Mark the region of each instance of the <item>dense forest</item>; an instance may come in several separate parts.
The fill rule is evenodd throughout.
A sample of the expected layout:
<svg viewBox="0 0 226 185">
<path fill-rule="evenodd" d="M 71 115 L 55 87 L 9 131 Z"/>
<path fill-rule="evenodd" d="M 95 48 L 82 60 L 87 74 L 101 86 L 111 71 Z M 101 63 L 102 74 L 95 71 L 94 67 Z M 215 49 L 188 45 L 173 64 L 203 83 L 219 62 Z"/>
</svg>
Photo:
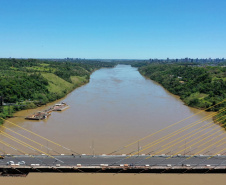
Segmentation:
<svg viewBox="0 0 226 185">
<path fill-rule="evenodd" d="M 59 61 L 42 60 L 32 59 L 0 59 L 0 96 L 2 100 L 1 102 L 2 106 L 0 106 L 0 117 L 4 118 L 11 117 L 13 112 L 24 109 L 36 107 L 58 99 L 64 97 L 68 93 L 77 87 L 89 82 L 90 74 L 97 69 L 104 67 L 114 67 L 116 63 L 107 62 L 103 62 L 92 60 L 79 60 L 69 61 L 65 60 Z M 1 118 L 0 123 L 3 123 Z"/>
<path fill-rule="evenodd" d="M 223 115 L 226 115 L 226 112 L 221 110 L 226 107 L 226 67 L 222 66 L 211 66 L 189 65 L 184 64 L 182 65 L 177 63 L 169 64 L 161 64 L 154 63 L 146 65 L 146 64 L 139 68 L 140 73 L 149 78 L 159 83 L 173 94 L 177 95 L 189 106 L 197 108 L 206 109 L 212 106 L 215 106 L 207 110 L 212 111 L 221 111 L 221 113 L 214 118 L 218 118 Z M 221 123 L 226 127 L 226 123 L 224 118 Z"/>
<path fill-rule="evenodd" d="M 24 109 L 30 108 L 34 108 L 63 97 L 77 87 L 82 85 L 88 82 L 92 72 L 103 67 L 113 67 L 118 64 L 124 64 L 131 65 L 138 68 L 141 74 L 159 83 L 172 93 L 179 96 L 188 106 L 204 109 L 214 106 L 214 107 L 207 110 L 212 111 L 221 111 L 215 118 L 215 121 L 225 115 L 226 115 L 226 111 L 222 109 L 226 107 L 226 102 L 220 103 L 226 99 L 226 59 L 191 59 L 187 58 L 183 59 L 174 59 L 160 60 L 156 59 L 144 60 L 100 60 L 70 59 L 66 59 L 49 60 L 41 59 L 0 59 L 0 97 L 2 97 L 4 102 L 3 106 L 0 106 L 0 117 L 6 118 L 12 116 L 13 112 Z M 226 128 L 226 123 L 225 119 L 220 121 Z"/>
</svg>

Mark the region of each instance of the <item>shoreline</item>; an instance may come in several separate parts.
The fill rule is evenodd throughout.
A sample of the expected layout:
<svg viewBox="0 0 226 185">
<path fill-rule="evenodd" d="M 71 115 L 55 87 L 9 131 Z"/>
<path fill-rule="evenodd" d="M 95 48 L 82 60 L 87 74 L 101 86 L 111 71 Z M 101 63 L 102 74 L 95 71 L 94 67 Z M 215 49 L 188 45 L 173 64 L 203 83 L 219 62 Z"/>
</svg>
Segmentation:
<svg viewBox="0 0 226 185">
<path fill-rule="evenodd" d="M 198 109 L 199 110 L 203 110 L 205 112 L 209 112 L 216 113 L 218 112 L 212 111 L 207 111 L 208 109 L 208 108 L 206 109 L 198 107 L 193 107 L 188 105 L 183 101 L 179 95 L 176 95 L 172 93 L 161 84 L 158 82 L 146 76 L 142 73 L 139 71 L 139 67 L 138 70 L 141 75 L 146 79 L 151 80 L 159 85 L 163 88 L 169 93 L 175 96 L 181 101 L 182 101 L 184 105 L 190 108 Z M 222 126 L 224 125 L 223 124 L 217 121 L 216 122 L 216 118 L 217 114 L 214 116 L 212 116 L 213 123 L 220 126 L 220 127 L 225 128 L 225 132 L 226 130 L 226 128 Z"/>
<path fill-rule="evenodd" d="M 79 88 L 89 83 L 90 82 L 90 78 L 86 80 L 88 81 L 87 82 L 79 84 L 80 85 L 75 84 L 73 89 L 67 93 L 62 97 L 53 101 L 47 103 L 40 106 L 37 105 L 33 108 L 29 108 L 16 111 L 12 113 L 12 117 L 4 118 L 6 119 L 2 118 L 0 119 L 4 121 L 1 124 L 0 122 L 0 126 L 3 125 L 4 125 L 5 121 L 9 120 L 8 119 L 20 117 L 22 116 L 16 116 L 15 114 L 25 111 L 31 111 L 36 109 L 40 109 L 38 110 L 37 111 L 41 110 L 40 111 L 46 110 L 45 109 L 54 105 L 59 102 L 60 102 L 64 99 L 71 93 L 78 88 Z M 90 75 L 94 72 L 97 70 L 94 70 Z M 25 118 L 27 116 L 29 116 L 27 115 L 25 116 L 23 117 Z M 37 121 L 35 120 L 34 120 L 32 121 Z"/>
<path fill-rule="evenodd" d="M 107 150 L 114 151 L 115 147 L 121 144 L 120 140 L 126 138 L 126 144 L 131 140 L 135 140 L 151 133 L 181 120 L 199 112 L 199 110 L 187 107 L 175 96 L 170 93 L 167 93 L 165 89 L 149 80 L 144 78 L 132 69 L 129 69 L 136 74 L 139 83 L 135 80 L 133 80 L 135 87 L 139 87 L 135 94 L 131 91 L 133 87 L 131 83 L 131 78 L 127 78 L 126 83 L 115 83 L 115 78 L 111 78 L 110 71 L 101 69 L 101 73 L 97 72 L 92 75 L 90 79 L 90 83 L 74 91 L 64 99 L 59 100 L 70 104 L 71 108 L 63 112 L 54 112 L 47 120 L 37 121 L 24 120 L 24 116 L 39 109 L 27 111 L 28 110 L 15 114 L 16 118 L 7 120 L 38 134 L 44 137 L 63 144 L 68 147 L 76 151 L 79 148 L 83 154 L 91 153 L 90 144 L 95 136 L 95 143 L 101 143 L 96 145 L 96 153 L 102 154 L 106 153 L 106 146 L 108 141 L 102 144 L 103 137 L 109 137 L 109 141 L 117 137 L 122 139 L 113 141 L 115 146 L 110 146 Z M 201 114 L 194 117 L 172 129 L 178 129 L 211 114 L 203 111 Z M 15 127 L 6 121 L 4 126 L 23 134 L 24 131 Z M 118 132 L 119 127 L 127 128 L 134 124 L 138 127 L 134 130 L 128 130 L 122 132 Z M 123 70 L 119 72 L 125 76 L 119 75 L 121 80 L 128 75 Z M 212 123 L 214 128 L 220 129 L 221 127 Z M 141 93 L 144 93 L 144 98 L 139 99 Z M 156 137 L 161 137 L 165 135 L 164 132 Z M 117 79 L 119 73 L 113 73 Z M 124 114 L 118 116 L 118 110 Z M 9 133 L 10 132 L 2 128 L 2 131 Z M 167 134 L 172 132 L 171 128 L 167 133 Z M 106 86 L 106 82 L 110 82 L 109 85 Z M 46 109 L 49 105 L 41 108 Z M 80 139 L 83 140 L 82 147 Z M 64 154 L 65 151 L 58 151 Z M 124 98 L 129 95 L 128 99 Z M 112 129 L 113 135 L 110 134 Z M 212 118 L 208 119 L 212 122 Z M 107 95 L 105 90 L 108 90 Z M 126 105 L 122 107 L 121 104 Z M 111 122 L 112 117 L 114 121 Z M 200 123 L 202 125 L 207 123 Z M 113 98 L 115 94 L 116 98 Z"/>
<path fill-rule="evenodd" d="M 62 97 L 53 101 L 47 103 L 43 105 L 34 107 L 35 108 L 30 108 L 17 111 L 13 113 L 13 116 L 8 118 L 4 119 L 3 123 L 1 124 L 0 125 L 3 125 L 5 121 L 5 120 L 18 117 L 20 116 L 15 116 L 16 113 L 24 111 L 29 111 L 29 112 L 33 110 L 38 109 L 37 111 L 42 111 L 49 107 L 53 106 L 55 104 L 60 102 L 67 97 L 71 93 L 78 88 L 83 86 L 89 83 L 90 81 L 90 77 L 87 81 L 87 82 L 81 84 L 77 86 L 76 84 L 74 88 L 70 91 L 67 93 Z M 188 105 L 181 99 L 179 95 L 176 95 L 172 93 L 161 84 L 158 82 L 154 80 L 149 78 L 139 71 L 139 68 L 137 68 L 140 74 L 146 79 L 151 80 L 159 85 L 163 88 L 169 93 L 174 96 L 180 101 L 182 101 L 184 105 L 190 108 L 193 108 L 199 110 L 203 110 L 205 112 L 213 112 L 214 114 L 214 111 L 206 111 L 206 109 L 198 107 L 193 107 Z M 216 115 L 212 117 L 212 118 L 215 124 L 216 124 L 222 127 L 223 124 L 221 124 L 215 119 L 214 119 Z M 90 75 L 90 76 L 96 71 L 100 69 L 96 69 L 95 69 Z M 103 68 L 99 68 L 101 69 Z"/>
<path fill-rule="evenodd" d="M 74 84 L 74 88 L 69 91 L 62 97 L 60 97 L 60 98 L 50 102 L 47 102 L 47 103 L 40 106 L 37 106 L 37 105 L 33 108 L 29 108 L 20 110 L 13 112 L 13 113 L 12 117 L 9 117 L 1 120 L 3 120 L 3 123 L 0 123 L 0 126 L 4 124 L 5 120 L 7 122 L 8 119 L 16 118 L 20 117 L 24 117 L 25 118 L 25 117 L 30 115 L 31 114 L 35 113 L 35 111 L 33 112 L 32 110 L 36 110 L 36 112 L 39 111 L 44 111 L 44 110 L 49 108 L 57 103 L 61 102 L 75 90 L 83 86 L 87 85 L 90 81 L 90 76 L 97 71 L 101 69 L 103 69 L 106 67 L 100 67 L 102 68 L 94 69 L 90 74 L 89 79 L 88 79 L 83 83 L 78 84 Z M 16 116 L 15 114 L 22 113 L 20 112 L 25 112 L 25 111 L 30 113 L 26 113 L 26 116 Z M 36 120 L 28 120 L 31 121 L 37 122 Z M 114 65 L 113 69 L 115 67 Z M 26 122 L 26 119 L 24 119 L 25 120 Z"/>
</svg>

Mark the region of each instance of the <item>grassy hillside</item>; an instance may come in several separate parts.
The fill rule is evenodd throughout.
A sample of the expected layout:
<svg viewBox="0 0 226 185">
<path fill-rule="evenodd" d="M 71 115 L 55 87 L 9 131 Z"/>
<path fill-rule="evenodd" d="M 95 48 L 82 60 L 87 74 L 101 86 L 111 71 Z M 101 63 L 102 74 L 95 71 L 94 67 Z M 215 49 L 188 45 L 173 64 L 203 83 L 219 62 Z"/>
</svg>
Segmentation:
<svg viewBox="0 0 226 185">
<path fill-rule="evenodd" d="M 52 61 L 29 59 L 0 59 L 0 97 L 4 97 L 3 98 L 5 105 L 0 106 L 0 117 L 4 118 L 11 117 L 15 111 L 21 110 L 23 109 L 34 108 L 38 106 L 43 105 L 49 102 L 54 101 L 63 97 L 74 89 L 88 82 L 90 75 L 93 71 L 102 67 L 113 67 L 117 65 L 109 62 L 92 61 L 86 60 L 76 60 L 70 61 L 64 60 L 56 61 Z M 0 125 L 3 121 L 0 118 Z"/>
<path fill-rule="evenodd" d="M 68 93 L 73 89 L 74 85 L 72 83 L 68 82 L 65 80 L 52 73 L 42 73 L 42 75 L 48 82 L 47 88 L 48 90 L 50 95 L 52 96 L 52 95 L 56 96 L 56 99 L 63 97 L 64 95 Z"/>
<path fill-rule="evenodd" d="M 42 75 L 48 82 L 47 88 L 49 92 L 50 95 L 49 99 L 58 99 L 63 97 L 70 92 L 75 88 L 80 86 L 88 82 L 89 81 L 85 76 L 83 77 L 75 76 L 71 76 L 71 83 L 63 79 L 52 73 L 42 73 Z"/>
</svg>

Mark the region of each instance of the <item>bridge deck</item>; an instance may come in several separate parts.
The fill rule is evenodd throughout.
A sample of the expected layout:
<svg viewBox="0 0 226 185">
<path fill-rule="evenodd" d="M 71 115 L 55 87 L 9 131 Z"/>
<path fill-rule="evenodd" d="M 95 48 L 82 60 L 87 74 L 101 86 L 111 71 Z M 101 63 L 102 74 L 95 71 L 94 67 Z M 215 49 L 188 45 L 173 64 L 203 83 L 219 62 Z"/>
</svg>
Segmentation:
<svg viewBox="0 0 226 185">
<path fill-rule="evenodd" d="M 120 172 L 127 173 L 139 173 L 137 172 L 150 173 L 170 172 L 175 173 L 190 172 L 199 173 L 207 172 L 226 173 L 226 156 L 215 156 L 209 159 L 208 158 L 212 156 L 194 156 L 189 159 L 186 159 L 191 156 L 174 156 L 168 159 L 166 159 L 170 156 L 134 156 L 126 158 L 130 156 L 114 155 L 107 156 L 103 155 L 92 156 L 90 155 L 66 155 L 54 156 L 54 158 L 44 155 L 25 156 L 19 155 L 10 155 L 4 157 L 6 158 L 0 160 L 0 171 L 3 174 L 13 174 L 35 172 L 95 172 L 116 173 Z M 14 165 L 6 165 L 10 161 L 14 161 Z M 26 164 L 19 165 L 17 164 L 23 160 Z M 147 159 L 147 157 L 151 157 Z"/>
</svg>

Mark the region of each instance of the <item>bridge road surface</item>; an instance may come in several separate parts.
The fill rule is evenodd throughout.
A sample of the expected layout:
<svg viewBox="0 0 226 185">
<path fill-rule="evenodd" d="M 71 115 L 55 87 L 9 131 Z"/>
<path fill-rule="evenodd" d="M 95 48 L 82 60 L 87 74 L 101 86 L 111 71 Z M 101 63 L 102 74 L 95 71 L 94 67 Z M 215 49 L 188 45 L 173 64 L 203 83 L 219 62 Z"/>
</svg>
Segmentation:
<svg viewBox="0 0 226 185">
<path fill-rule="evenodd" d="M 189 166 L 193 167 L 198 166 L 209 166 L 213 167 L 220 166 L 226 166 L 226 156 L 215 156 L 210 159 L 208 159 L 209 156 L 201 156 L 203 155 L 194 156 L 189 159 L 186 159 L 190 156 L 174 156 L 171 158 L 167 159 L 169 156 L 164 155 L 160 156 L 153 156 L 151 157 L 149 155 L 139 156 L 134 156 L 127 158 L 129 156 L 117 155 L 95 155 L 97 156 L 89 155 L 59 155 L 51 157 L 46 155 L 33 155 L 32 157 L 27 155 L 4 155 L 5 159 L 0 159 L 0 167 L 4 169 L 4 166 L 10 166 L 6 163 L 13 160 L 16 165 L 19 161 L 24 161 L 26 165 L 19 165 L 22 166 L 30 166 L 33 164 L 38 164 L 41 166 L 56 166 L 56 164 L 60 164 L 60 166 L 77 166 L 79 163 L 82 166 L 100 166 L 104 164 L 108 166 L 121 166 L 126 164 L 129 166 L 158 166 L 162 167 L 167 166 Z M 150 158 L 146 159 L 148 156 Z"/>
</svg>

